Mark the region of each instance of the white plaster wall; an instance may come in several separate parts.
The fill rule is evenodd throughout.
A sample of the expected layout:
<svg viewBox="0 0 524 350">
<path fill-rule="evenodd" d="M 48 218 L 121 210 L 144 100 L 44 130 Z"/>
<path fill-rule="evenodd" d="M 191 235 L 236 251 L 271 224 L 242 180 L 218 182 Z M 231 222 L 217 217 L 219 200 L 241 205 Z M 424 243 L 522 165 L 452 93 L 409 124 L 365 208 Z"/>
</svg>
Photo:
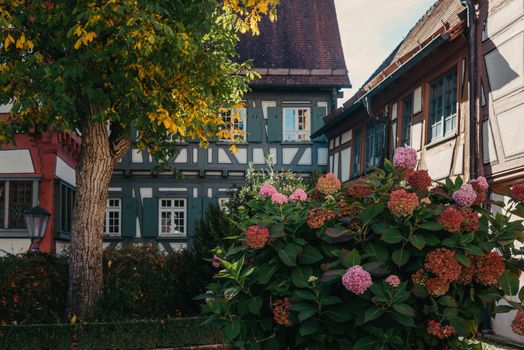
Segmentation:
<svg viewBox="0 0 524 350">
<path fill-rule="evenodd" d="M 57 157 L 56 167 L 56 171 L 55 173 L 57 177 L 75 187 L 76 187 L 76 173 L 75 169 L 70 166 L 63 161 L 60 157 Z"/>
<path fill-rule="evenodd" d="M 522 133 L 524 129 L 524 104 L 503 113 L 497 115 L 497 119 L 498 123 L 505 156 L 508 157 L 518 154 L 524 151 L 524 142 Z"/>
<path fill-rule="evenodd" d="M 327 165 L 328 163 L 328 149 L 326 148 L 318 148 L 317 153 L 317 164 L 320 165 Z"/>
<path fill-rule="evenodd" d="M 312 154 L 311 147 L 307 147 L 309 148 L 306 148 L 303 154 L 298 162 L 299 165 L 311 165 L 312 159 Z"/>
<path fill-rule="evenodd" d="M 339 179 L 343 182 L 348 181 L 350 177 L 350 165 L 351 151 L 351 147 L 348 148 L 341 151 L 341 179 Z"/>
<path fill-rule="evenodd" d="M 19 149 L 15 150 L 0 150 L 0 173 L 6 174 L 19 173 L 34 173 L 35 171 L 33 166 L 32 159 L 30 153 L 28 149 Z"/>
<path fill-rule="evenodd" d="M 450 166 L 452 162 L 453 152 L 453 147 L 447 146 L 440 146 L 436 148 L 427 151 L 425 157 L 425 161 L 428 172 L 430 176 L 433 180 L 439 180 L 449 176 Z"/>
<path fill-rule="evenodd" d="M 487 120 L 483 122 L 482 132 L 483 140 L 483 160 L 485 165 L 491 162 L 497 161 L 497 154 L 493 136 L 493 132 L 491 126 L 491 121 Z"/>
<path fill-rule="evenodd" d="M 31 242 L 29 238 L 0 238 L 0 256 L 4 256 L 8 254 L 18 254 L 27 252 L 30 246 Z"/>
</svg>

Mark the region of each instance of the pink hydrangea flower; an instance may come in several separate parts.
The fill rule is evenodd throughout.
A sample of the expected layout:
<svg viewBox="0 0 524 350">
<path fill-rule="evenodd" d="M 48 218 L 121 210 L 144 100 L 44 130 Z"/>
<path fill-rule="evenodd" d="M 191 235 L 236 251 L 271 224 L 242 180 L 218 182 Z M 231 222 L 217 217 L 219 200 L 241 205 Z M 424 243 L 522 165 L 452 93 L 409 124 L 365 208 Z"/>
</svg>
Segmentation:
<svg viewBox="0 0 524 350">
<path fill-rule="evenodd" d="M 283 204 L 288 202 L 288 197 L 285 195 L 281 193 L 278 192 L 271 195 L 271 200 L 273 204 Z"/>
<path fill-rule="evenodd" d="M 471 184 L 463 184 L 459 190 L 455 191 L 452 195 L 452 197 L 459 206 L 466 207 L 471 206 L 475 201 L 477 197 L 477 193 L 476 192 Z"/>
<path fill-rule="evenodd" d="M 216 254 L 213 256 L 213 260 L 212 265 L 214 268 L 219 268 L 220 266 L 220 261 L 218 260 L 219 258 Z"/>
<path fill-rule="evenodd" d="M 303 190 L 304 189 L 298 188 L 289 196 L 289 200 L 292 201 L 296 201 L 305 202 L 307 199 L 307 193 Z"/>
<path fill-rule="evenodd" d="M 348 269 L 346 273 L 342 277 L 342 283 L 346 289 L 358 295 L 362 294 L 370 287 L 372 283 L 372 279 L 370 274 L 366 271 L 359 265 L 355 265 Z"/>
<path fill-rule="evenodd" d="M 259 192 L 259 196 L 271 196 L 276 193 L 278 192 L 275 188 L 275 187 L 270 184 L 263 184 L 260 189 Z"/>
<path fill-rule="evenodd" d="M 385 280 L 385 282 L 389 284 L 391 286 L 397 288 L 400 284 L 400 280 L 398 276 L 394 275 L 389 275 Z"/>
<path fill-rule="evenodd" d="M 487 190 L 489 187 L 489 185 L 485 177 L 481 176 L 480 176 L 475 179 L 468 182 L 471 183 L 469 184 L 475 185 L 483 191 L 487 191 Z"/>
<path fill-rule="evenodd" d="M 417 162 L 417 153 L 415 149 L 406 147 L 398 147 L 395 151 L 393 158 L 393 163 L 396 168 L 407 169 L 415 169 Z"/>
</svg>

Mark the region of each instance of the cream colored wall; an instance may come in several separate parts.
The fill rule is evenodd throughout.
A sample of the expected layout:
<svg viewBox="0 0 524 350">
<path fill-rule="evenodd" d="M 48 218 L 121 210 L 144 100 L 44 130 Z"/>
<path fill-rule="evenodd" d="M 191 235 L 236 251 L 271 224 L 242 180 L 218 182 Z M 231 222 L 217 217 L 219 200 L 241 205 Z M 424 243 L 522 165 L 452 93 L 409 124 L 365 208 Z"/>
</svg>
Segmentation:
<svg viewBox="0 0 524 350">
<path fill-rule="evenodd" d="M 8 254 L 18 254 L 27 252 L 30 246 L 31 241 L 27 238 L 0 238 L 0 256 L 4 256 Z"/>
</svg>

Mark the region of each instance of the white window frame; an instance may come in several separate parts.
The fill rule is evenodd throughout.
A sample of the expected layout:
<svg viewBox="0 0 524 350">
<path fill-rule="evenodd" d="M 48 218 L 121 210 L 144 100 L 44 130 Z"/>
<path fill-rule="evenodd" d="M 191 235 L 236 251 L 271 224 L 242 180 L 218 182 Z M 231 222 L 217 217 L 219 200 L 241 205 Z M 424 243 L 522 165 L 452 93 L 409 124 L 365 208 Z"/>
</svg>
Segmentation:
<svg viewBox="0 0 524 350">
<path fill-rule="evenodd" d="M 230 134 L 231 132 L 235 138 L 241 141 L 246 141 L 247 129 L 247 109 L 245 108 L 236 109 L 230 110 L 223 114 L 220 114 L 220 116 L 224 121 L 225 124 L 222 127 L 222 129 L 229 130 Z M 237 113 L 239 114 L 239 120 L 233 121 L 231 120 L 233 115 Z M 233 142 L 229 139 L 221 139 L 221 141 L 228 142 Z M 242 125 L 242 128 L 239 126 Z"/>
<path fill-rule="evenodd" d="M 168 198 L 159 198 L 158 213 L 158 235 L 161 237 L 187 237 L 187 227 L 188 223 L 187 210 L 187 198 L 175 197 Z M 182 230 L 178 230 L 178 228 L 173 229 L 174 224 L 171 224 L 171 229 L 169 233 L 163 233 L 162 216 L 163 213 L 170 213 L 173 218 L 175 213 L 183 213 L 183 223 Z M 174 205 L 175 201 L 180 201 L 183 203 L 183 207 L 177 207 Z M 164 201 L 171 201 L 173 205 L 169 206 L 163 206 L 162 203 Z"/>
<path fill-rule="evenodd" d="M 104 235 L 109 236 L 121 236 L 122 228 L 122 198 L 108 198 L 105 212 L 104 223 Z M 110 213 L 118 213 L 118 228 L 117 232 L 109 232 L 110 222 Z M 111 201 L 115 201 L 119 204 L 115 205 L 110 205 Z"/>
<path fill-rule="evenodd" d="M 310 141 L 311 127 L 311 107 L 284 107 L 283 110 L 282 119 L 283 141 L 288 142 L 299 142 Z M 294 112 L 295 116 L 294 131 L 286 130 L 286 111 L 293 110 Z M 299 117 L 299 113 L 302 109 L 302 111 L 307 111 L 307 115 L 304 124 L 304 129 L 299 131 L 300 124 Z"/>
</svg>

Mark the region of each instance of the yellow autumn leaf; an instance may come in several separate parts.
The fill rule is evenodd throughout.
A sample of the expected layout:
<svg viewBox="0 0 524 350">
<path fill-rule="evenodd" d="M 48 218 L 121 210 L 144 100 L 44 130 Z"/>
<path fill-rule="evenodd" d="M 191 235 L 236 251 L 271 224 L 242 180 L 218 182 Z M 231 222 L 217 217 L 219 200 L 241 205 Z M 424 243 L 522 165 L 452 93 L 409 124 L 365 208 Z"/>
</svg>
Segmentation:
<svg viewBox="0 0 524 350">
<path fill-rule="evenodd" d="M 27 40 L 26 45 L 30 50 L 33 50 L 34 46 L 34 44 L 31 40 Z"/>
<path fill-rule="evenodd" d="M 238 149 L 236 145 L 234 144 L 233 144 L 229 146 L 229 150 L 233 153 L 235 154 L 238 153 Z"/>
<path fill-rule="evenodd" d="M 81 27 L 82 26 L 78 26 L 74 33 L 75 35 L 80 37 L 82 35 L 83 31 Z"/>
<path fill-rule="evenodd" d="M 12 34 L 8 34 L 8 35 L 5 40 L 4 45 L 4 49 L 5 47 L 6 51 L 11 43 L 15 43 L 15 41 L 13 37 L 10 35 Z"/>
<path fill-rule="evenodd" d="M 25 48 L 24 47 L 24 46 L 26 39 L 25 41 L 25 36 L 23 33 L 18 40 L 16 42 L 16 48 L 21 49 Z"/>
<path fill-rule="evenodd" d="M 76 42 L 74 46 L 75 49 L 79 49 L 81 47 L 82 43 L 82 39 L 80 37 Z"/>
<path fill-rule="evenodd" d="M 76 325 L 77 320 L 77 316 L 75 315 L 73 315 L 70 320 L 70 324 L 74 325 L 75 323 Z"/>
</svg>

